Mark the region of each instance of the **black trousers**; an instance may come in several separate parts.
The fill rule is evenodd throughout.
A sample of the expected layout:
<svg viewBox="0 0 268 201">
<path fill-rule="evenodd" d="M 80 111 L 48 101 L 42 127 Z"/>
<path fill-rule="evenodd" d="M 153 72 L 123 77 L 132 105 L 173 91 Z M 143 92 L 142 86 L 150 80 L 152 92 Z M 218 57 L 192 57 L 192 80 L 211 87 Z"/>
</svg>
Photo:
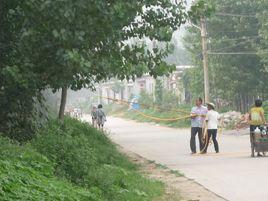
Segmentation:
<svg viewBox="0 0 268 201">
<path fill-rule="evenodd" d="M 206 152 L 208 147 L 211 136 L 212 136 L 212 138 L 214 146 L 216 152 L 219 152 L 219 146 L 216 138 L 217 136 L 217 129 L 209 129 L 207 130 L 208 134 L 208 139 L 206 141 L 204 152 Z"/>
<path fill-rule="evenodd" d="M 196 134 L 198 133 L 199 144 L 200 152 L 203 148 L 202 133 L 202 128 L 198 127 L 193 127 L 192 126 L 191 131 L 190 146 L 192 153 L 196 153 Z"/>
</svg>

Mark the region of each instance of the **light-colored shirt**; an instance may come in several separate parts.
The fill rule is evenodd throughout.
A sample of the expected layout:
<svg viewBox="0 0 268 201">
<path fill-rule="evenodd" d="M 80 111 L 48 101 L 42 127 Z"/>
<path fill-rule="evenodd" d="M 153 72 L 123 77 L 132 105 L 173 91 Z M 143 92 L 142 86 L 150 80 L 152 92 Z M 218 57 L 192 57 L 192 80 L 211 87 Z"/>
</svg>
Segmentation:
<svg viewBox="0 0 268 201">
<path fill-rule="evenodd" d="M 261 114 L 262 115 L 264 115 L 264 109 L 261 107 L 252 107 L 250 111 L 250 115 L 251 119 L 250 121 L 250 125 L 261 125 L 265 123 L 262 120 Z"/>
<path fill-rule="evenodd" d="M 207 129 L 216 129 L 218 128 L 218 124 L 220 117 L 220 115 L 217 111 L 213 110 L 209 110 L 207 113 L 206 117 L 207 125 Z"/>
<path fill-rule="evenodd" d="M 205 117 L 207 113 L 207 108 L 204 106 L 199 106 L 201 107 L 194 106 L 196 107 L 193 107 L 191 111 L 191 115 L 196 115 L 198 116 L 193 119 L 191 119 L 191 127 L 198 127 L 202 128 L 203 126 L 203 122 L 204 124 Z"/>
</svg>

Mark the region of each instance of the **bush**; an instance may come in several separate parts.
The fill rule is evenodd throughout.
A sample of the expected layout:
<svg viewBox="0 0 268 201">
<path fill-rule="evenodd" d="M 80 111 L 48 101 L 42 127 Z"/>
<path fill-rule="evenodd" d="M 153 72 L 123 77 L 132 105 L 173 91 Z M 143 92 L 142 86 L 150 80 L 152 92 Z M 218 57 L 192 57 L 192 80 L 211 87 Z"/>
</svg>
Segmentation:
<svg viewBox="0 0 268 201">
<path fill-rule="evenodd" d="M 51 121 L 49 124 L 31 144 L 31 146 L 43 155 L 50 159 L 55 165 L 55 172 L 59 177 L 64 178 L 78 185 L 91 190 L 95 190 L 106 200 L 134 200 L 132 201 L 150 200 L 155 197 L 161 195 L 163 188 L 162 184 L 158 182 L 150 181 L 144 178 L 137 173 L 137 167 L 128 161 L 126 157 L 116 150 L 116 146 L 102 133 L 91 127 L 86 123 L 82 123 L 77 120 L 66 118 L 64 122 Z"/>
<path fill-rule="evenodd" d="M 172 109 L 173 108 L 177 108 L 178 106 L 178 96 L 177 96 L 171 91 L 164 91 L 163 94 L 163 99 L 161 107 L 166 108 Z"/>
<path fill-rule="evenodd" d="M 30 200 L 28 201 L 45 200 L 51 201 L 60 200 L 72 201 L 75 200 L 83 200 L 87 201 L 94 200 L 101 200 L 101 197 L 94 193 L 80 187 L 77 187 L 67 181 L 56 178 L 53 173 L 54 171 L 53 163 L 45 157 L 28 147 L 24 147 L 13 144 L 8 140 L 0 137 L 0 196 L 2 201 L 17 200 Z"/>
<path fill-rule="evenodd" d="M 138 101 L 141 107 L 143 108 L 147 108 L 147 109 L 151 107 L 149 106 L 153 106 L 154 100 L 153 96 L 149 94 L 145 91 L 141 91 L 140 93 L 140 97 Z"/>
</svg>

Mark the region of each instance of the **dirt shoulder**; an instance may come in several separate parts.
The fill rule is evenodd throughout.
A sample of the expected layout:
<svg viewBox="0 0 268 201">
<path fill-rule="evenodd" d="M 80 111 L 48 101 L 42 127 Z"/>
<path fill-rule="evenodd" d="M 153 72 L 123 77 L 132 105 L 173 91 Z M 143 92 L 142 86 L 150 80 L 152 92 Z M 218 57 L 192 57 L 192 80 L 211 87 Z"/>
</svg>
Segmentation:
<svg viewBox="0 0 268 201">
<path fill-rule="evenodd" d="M 161 181 L 165 184 L 166 188 L 165 194 L 160 198 L 156 199 L 156 201 L 224 201 L 225 199 L 210 191 L 201 185 L 196 182 L 185 177 L 177 171 L 174 171 L 160 164 L 157 164 L 153 161 L 151 161 L 140 156 L 121 147 L 118 148 L 129 157 L 131 161 L 139 165 L 141 173 L 147 176 L 147 177 Z"/>
</svg>

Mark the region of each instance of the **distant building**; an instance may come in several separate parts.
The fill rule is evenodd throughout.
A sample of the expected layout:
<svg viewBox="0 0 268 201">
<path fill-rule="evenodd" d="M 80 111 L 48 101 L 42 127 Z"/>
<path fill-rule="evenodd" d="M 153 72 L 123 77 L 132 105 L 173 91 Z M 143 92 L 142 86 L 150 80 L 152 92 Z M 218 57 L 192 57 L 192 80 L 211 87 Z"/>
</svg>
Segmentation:
<svg viewBox="0 0 268 201">
<path fill-rule="evenodd" d="M 97 88 L 98 93 L 100 97 L 99 102 L 107 103 L 108 104 L 113 101 L 106 98 L 110 98 L 129 101 L 133 96 L 138 96 L 141 91 L 145 91 L 149 94 L 151 94 L 154 96 L 156 80 L 148 74 L 146 74 L 141 77 L 137 78 L 133 82 L 132 80 L 128 81 L 124 80 L 124 81 L 111 80 L 107 82 L 101 83 Z M 180 102 L 184 102 L 185 98 L 185 91 L 181 83 L 181 78 L 184 70 L 187 69 L 192 68 L 192 66 L 176 66 L 176 70 L 169 76 L 165 76 L 161 77 L 163 84 L 164 88 L 171 91 L 179 97 Z"/>
</svg>

